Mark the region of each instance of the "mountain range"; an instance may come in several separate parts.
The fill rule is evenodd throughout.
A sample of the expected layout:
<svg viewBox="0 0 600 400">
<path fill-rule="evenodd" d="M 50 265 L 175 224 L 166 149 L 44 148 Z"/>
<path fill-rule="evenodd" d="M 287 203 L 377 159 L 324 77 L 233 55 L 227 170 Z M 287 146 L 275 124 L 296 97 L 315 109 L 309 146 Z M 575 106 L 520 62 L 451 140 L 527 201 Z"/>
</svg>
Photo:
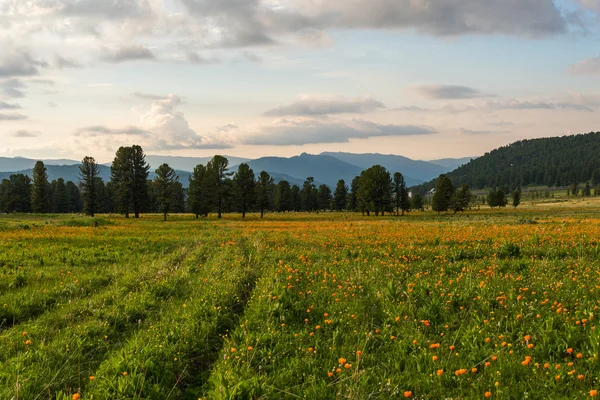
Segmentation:
<svg viewBox="0 0 600 400">
<path fill-rule="evenodd" d="M 227 156 L 232 172 L 236 171 L 239 164 L 246 162 L 257 174 L 264 170 L 270 174 L 276 181 L 286 180 L 292 184 L 301 185 L 307 177 L 313 176 L 317 185 L 326 184 L 333 188 L 339 179 L 343 179 L 349 185 L 354 177 L 358 175 L 365 169 L 378 164 L 383 166 L 392 173 L 401 172 L 409 186 L 418 185 L 435 178 L 441 174 L 451 171 L 472 158 L 429 161 L 413 160 L 402 156 L 377 154 L 358 154 L 334 152 L 326 152 L 316 155 L 304 153 L 298 156 L 286 158 L 282 157 L 264 157 L 252 160 L 244 158 Z M 176 170 L 182 183 L 187 186 L 189 177 L 194 167 L 199 164 L 205 165 L 213 157 L 186 157 L 147 155 L 146 159 L 151 167 L 150 179 L 154 177 L 153 170 L 165 162 Z M 79 161 L 66 159 L 48 159 L 43 161 L 46 166 L 50 182 L 58 177 L 76 182 L 79 176 Z M 31 176 L 36 160 L 19 157 L 12 158 L 0 157 L 0 179 L 6 178 L 12 174 L 19 173 Z M 101 177 L 106 181 L 110 180 L 110 164 L 101 164 L 99 168 Z"/>
</svg>

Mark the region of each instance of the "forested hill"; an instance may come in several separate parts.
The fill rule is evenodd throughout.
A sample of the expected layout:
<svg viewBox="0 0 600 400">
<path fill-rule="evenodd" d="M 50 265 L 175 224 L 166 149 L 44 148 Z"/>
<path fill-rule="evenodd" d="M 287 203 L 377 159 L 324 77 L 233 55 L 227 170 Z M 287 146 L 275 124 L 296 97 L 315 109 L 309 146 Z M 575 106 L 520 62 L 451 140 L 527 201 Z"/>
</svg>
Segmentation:
<svg viewBox="0 0 600 400">
<path fill-rule="evenodd" d="M 579 184 L 592 179 L 596 180 L 600 179 L 600 132 L 559 137 L 524 140 L 496 149 L 466 164 L 447 174 L 455 186 L 467 184 L 474 189 L 499 188 L 506 190 L 511 190 L 516 187 L 533 186 L 567 186 L 575 183 Z M 423 193 L 435 187 L 437 179 L 411 188 L 416 192 Z"/>
</svg>

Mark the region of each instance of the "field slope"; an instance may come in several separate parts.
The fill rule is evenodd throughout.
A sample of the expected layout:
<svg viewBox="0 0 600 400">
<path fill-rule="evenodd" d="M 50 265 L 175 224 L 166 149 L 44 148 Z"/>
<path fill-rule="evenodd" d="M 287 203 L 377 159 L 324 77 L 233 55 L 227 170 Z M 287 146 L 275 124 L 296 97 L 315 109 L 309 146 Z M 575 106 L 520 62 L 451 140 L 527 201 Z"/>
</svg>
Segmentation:
<svg viewBox="0 0 600 400">
<path fill-rule="evenodd" d="M 547 209 L 543 211 L 486 211 L 451 217 L 420 213 L 401 218 L 365 218 L 352 214 L 297 214 L 270 216 L 263 221 L 253 215 L 244 222 L 237 216 L 196 221 L 189 216 L 177 216 L 164 224 L 157 215 L 138 220 L 104 216 L 95 219 L 67 216 L 0 216 L 0 397 L 4 399 L 239 399 L 262 398 L 352 399 L 413 397 L 421 399 L 462 398 L 539 398 L 583 399 L 598 389 L 600 332 L 596 325 L 600 294 L 600 220 L 597 209 Z"/>
</svg>

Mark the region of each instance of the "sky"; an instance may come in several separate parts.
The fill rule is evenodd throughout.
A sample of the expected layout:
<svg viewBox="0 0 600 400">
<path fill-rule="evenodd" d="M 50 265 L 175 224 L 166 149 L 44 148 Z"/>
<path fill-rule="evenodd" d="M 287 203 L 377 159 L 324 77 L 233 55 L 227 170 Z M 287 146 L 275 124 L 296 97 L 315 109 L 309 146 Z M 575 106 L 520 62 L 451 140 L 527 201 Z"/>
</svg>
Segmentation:
<svg viewBox="0 0 600 400">
<path fill-rule="evenodd" d="M 584 133 L 600 129 L 600 0 L 54 0 L 0 0 L 0 157 L 81 158 L 91 155 L 101 162 L 110 161 L 119 147 L 139 143 L 148 154 L 200 156 L 219 154 L 252 158 L 332 151 L 396 154 L 422 160 L 475 156 L 522 139 Z"/>
</svg>

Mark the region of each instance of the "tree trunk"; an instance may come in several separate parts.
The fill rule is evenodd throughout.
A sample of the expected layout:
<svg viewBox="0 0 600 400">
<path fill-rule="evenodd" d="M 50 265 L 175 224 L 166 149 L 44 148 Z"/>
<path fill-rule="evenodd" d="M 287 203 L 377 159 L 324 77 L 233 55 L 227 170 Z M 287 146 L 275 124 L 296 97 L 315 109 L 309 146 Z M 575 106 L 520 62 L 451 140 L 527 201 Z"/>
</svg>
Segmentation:
<svg viewBox="0 0 600 400">
<path fill-rule="evenodd" d="M 264 208 L 261 208 L 261 220 L 264 216 Z"/>
<path fill-rule="evenodd" d="M 135 218 L 138 219 L 139 219 L 139 211 L 135 211 Z"/>
<path fill-rule="evenodd" d="M 167 212 L 164 212 L 164 221 L 167 221 Z"/>
<path fill-rule="evenodd" d="M 129 212 L 126 212 L 125 215 L 125 216 L 128 220 L 129 216 Z"/>
<path fill-rule="evenodd" d="M 195 215 L 196 220 L 197 219 L 199 218 L 199 214 L 197 212 Z"/>
<path fill-rule="evenodd" d="M 246 212 L 244 209 L 242 212 L 242 218 L 245 218 Z"/>
</svg>

